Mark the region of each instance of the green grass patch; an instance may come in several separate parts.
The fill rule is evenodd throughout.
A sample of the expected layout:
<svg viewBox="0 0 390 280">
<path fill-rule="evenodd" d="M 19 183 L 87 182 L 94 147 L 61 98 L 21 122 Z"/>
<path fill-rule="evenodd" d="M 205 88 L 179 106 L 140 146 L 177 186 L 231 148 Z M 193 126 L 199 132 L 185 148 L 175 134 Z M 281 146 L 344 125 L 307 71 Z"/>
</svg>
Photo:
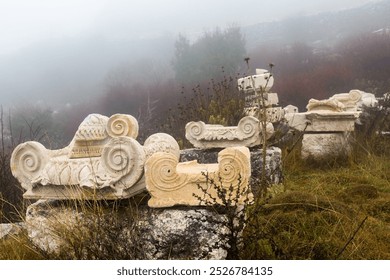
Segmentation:
<svg viewBox="0 0 390 280">
<path fill-rule="evenodd" d="M 364 259 L 390 259 L 390 156 L 367 154 L 353 159 L 349 158 L 342 162 L 335 161 L 330 163 L 317 165 L 302 161 L 293 155 L 284 162 L 284 182 L 285 192 L 265 201 L 258 201 L 250 212 L 248 225 L 244 233 L 244 245 L 242 255 L 243 259 Z"/>
</svg>

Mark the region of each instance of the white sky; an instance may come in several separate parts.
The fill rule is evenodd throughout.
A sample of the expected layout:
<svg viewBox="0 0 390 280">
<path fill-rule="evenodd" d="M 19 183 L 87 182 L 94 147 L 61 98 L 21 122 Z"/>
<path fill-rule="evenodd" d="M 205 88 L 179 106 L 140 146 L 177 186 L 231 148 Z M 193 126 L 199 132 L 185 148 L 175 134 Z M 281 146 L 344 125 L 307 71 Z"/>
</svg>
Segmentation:
<svg viewBox="0 0 390 280">
<path fill-rule="evenodd" d="M 343 9 L 369 2 L 374 0 L 303 0 L 297 1 L 277 0 L 148 0 L 11 0 L 0 0 L 0 54 L 10 54 L 18 50 L 46 40 L 79 36 L 98 35 L 107 37 L 114 36 L 151 36 L 168 32 L 174 34 L 181 32 L 185 33 L 200 32 L 217 26 L 224 27 L 230 24 L 245 25 L 274 20 L 296 15 Z"/>
</svg>

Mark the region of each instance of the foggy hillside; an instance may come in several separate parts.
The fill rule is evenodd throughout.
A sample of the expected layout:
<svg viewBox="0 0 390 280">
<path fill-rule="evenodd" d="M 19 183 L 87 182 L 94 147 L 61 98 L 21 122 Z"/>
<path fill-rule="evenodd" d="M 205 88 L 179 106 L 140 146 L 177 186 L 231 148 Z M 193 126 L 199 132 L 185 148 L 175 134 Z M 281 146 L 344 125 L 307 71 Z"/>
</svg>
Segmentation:
<svg viewBox="0 0 390 280">
<path fill-rule="evenodd" d="M 52 107 L 62 106 L 66 104 L 74 104 L 105 93 L 107 85 L 114 79 L 120 78 L 128 83 L 142 83 L 148 80 L 143 78 L 150 74 L 155 78 L 162 80 L 173 77 L 172 66 L 172 60 L 174 52 L 174 44 L 178 34 L 174 31 L 158 35 L 135 36 L 131 31 L 134 26 L 126 26 L 126 21 L 117 21 L 123 25 L 116 29 L 112 27 L 105 33 L 93 32 L 71 37 L 64 37 L 60 39 L 48 40 L 20 50 L 10 55 L 0 55 L 0 90 L 1 98 L 0 103 L 4 105 L 11 105 L 23 102 L 40 102 Z M 307 16 L 294 17 L 279 21 L 264 23 L 241 27 L 242 32 L 245 36 L 247 50 L 253 49 L 256 45 L 264 43 L 271 43 L 275 46 L 296 42 L 315 43 L 320 47 L 333 43 L 343 37 L 362 32 L 370 32 L 390 26 L 390 0 L 378 2 L 373 2 L 358 8 Z M 191 39 L 195 38 L 199 32 L 184 34 Z M 221 28 L 227 22 L 221 20 Z M 140 26 L 141 31 L 147 28 Z M 254 67 L 264 67 L 262 64 Z"/>
<path fill-rule="evenodd" d="M 95 37 L 85 38 L 81 37 L 51 42 L 49 41 L 20 52 L 13 56 L 5 57 L 0 57 L 0 89 L 2 98 L 1 102 L 7 104 L 25 100 L 26 95 L 31 100 L 44 101 L 49 104 L 75 103 L 91 96 L 100 94 L 104 91 L 105 83 L 111 71 L 115 72 L 116 68 L 125 68 L 134 67 L 139 76 L 133 74 L 134 78 L 141 80 L 141 75 L 148 74 L 149 69 L 143 69 L 139 64 L 148 65 L 152 64 L 164 68 L 159 71 L 166 73 L 165 65 L 169 66 L 169 61 L 173 53 L 174 37 L 163 37 L 141 40 L 133 40 L 111 41 L 103 37 Z"/>
<path fill-rule="evenodd" d="M 316 15 L 293 17 L 277 22 L 265 22 L 241 28 L 247 39 L 247 47 L 251 49 L 257 46 L 265 43 L 278 45 L 289 44 L 298 42 L 325 47 L 332 45 L 341 39 L 354 35 L 371 32 L 390 27 L 390 1 L 380 1 L 382 2 L 369 3 L 360 7 L 336 12 L 321 13 Z"/>
</svg>

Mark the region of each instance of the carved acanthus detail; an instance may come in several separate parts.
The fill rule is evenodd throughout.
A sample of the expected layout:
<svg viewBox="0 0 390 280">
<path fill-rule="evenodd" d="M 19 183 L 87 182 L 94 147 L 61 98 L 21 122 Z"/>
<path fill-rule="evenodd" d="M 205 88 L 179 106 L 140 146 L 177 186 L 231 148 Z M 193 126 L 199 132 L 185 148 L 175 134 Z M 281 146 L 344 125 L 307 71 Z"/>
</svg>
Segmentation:
<svg viewBox="0 0 390 280">
<path fill-rule="evenodd" d="M 199 205 L 222 204 L 221 198 L 217 193 L 217 189 L 226 191 L 226 195 L 231 195 L 231 197 L 238 197 L 237 204 L 242 204 L 253 199 L 253 196 L 249 189 L 248 183 L 251 174 L 249 149 L 245 147 L 232 147 L 222 150 L 218 155 L 218 163 L 214 164 L 200 164 L 194 161 L 179 163 L 177 157 L 171 153 L 158 152 L 154 154 L 146 161 L 145 168 L 146 187 L 151 195 L 151 198 L 148 203 L 150 207 L 170 207 L 174 205 L 190 205 L 194 206 Z"/>
<path fill-rule="evenodd" d="M 245 146 L 250 147 L 262 144 L 262 134 L 265 133 L 267 139 L 271 137 L 274 131 L 272 123 L 267 123 L 265 131 L 262 129 L 262 125 L 258 119 L 252 116 L 248 116 L 241 119 L 237 126 L 230 126 L 226 127 L 221 125 L 210 125 L 200 121 L 198 122 L 191 122 L 186 125 L 186 139 L 190 141 L 196 148 L 221 148 L 239 146 Z"/>
<path fill-rule="evenodd" d="M 152 155 L 157 152 L 166 152 L 173 153 L 178 159 L 180 156 L 180 148 L 176 140 L 171 136 L 167 134 L 163 133 L 157 133 L 152 135 L 147 138 L 144 144 L 144 148 L 145 154 L 147 159 Z"/>
</svg>

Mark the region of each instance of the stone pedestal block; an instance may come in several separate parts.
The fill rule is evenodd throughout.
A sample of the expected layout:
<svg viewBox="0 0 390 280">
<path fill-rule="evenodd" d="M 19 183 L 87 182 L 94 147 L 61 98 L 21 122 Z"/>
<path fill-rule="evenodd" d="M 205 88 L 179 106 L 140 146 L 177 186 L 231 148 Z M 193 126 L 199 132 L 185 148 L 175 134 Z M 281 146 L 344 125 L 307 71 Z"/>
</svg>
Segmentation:
<svg viewBox="0 0 390 280">
<path fill-rule="evenodd" d="M 318 160 L 330 158 L 335 158 L 345 156 L 349 153 L 351 148 L 348 139 L 348 133 L 341 133 L 331 133 L 309 134 L 304 134 L 302 141 L 302 145 L 301 154 L 302 158 L 307 159 L 313 159 Z"/>
</svg>

